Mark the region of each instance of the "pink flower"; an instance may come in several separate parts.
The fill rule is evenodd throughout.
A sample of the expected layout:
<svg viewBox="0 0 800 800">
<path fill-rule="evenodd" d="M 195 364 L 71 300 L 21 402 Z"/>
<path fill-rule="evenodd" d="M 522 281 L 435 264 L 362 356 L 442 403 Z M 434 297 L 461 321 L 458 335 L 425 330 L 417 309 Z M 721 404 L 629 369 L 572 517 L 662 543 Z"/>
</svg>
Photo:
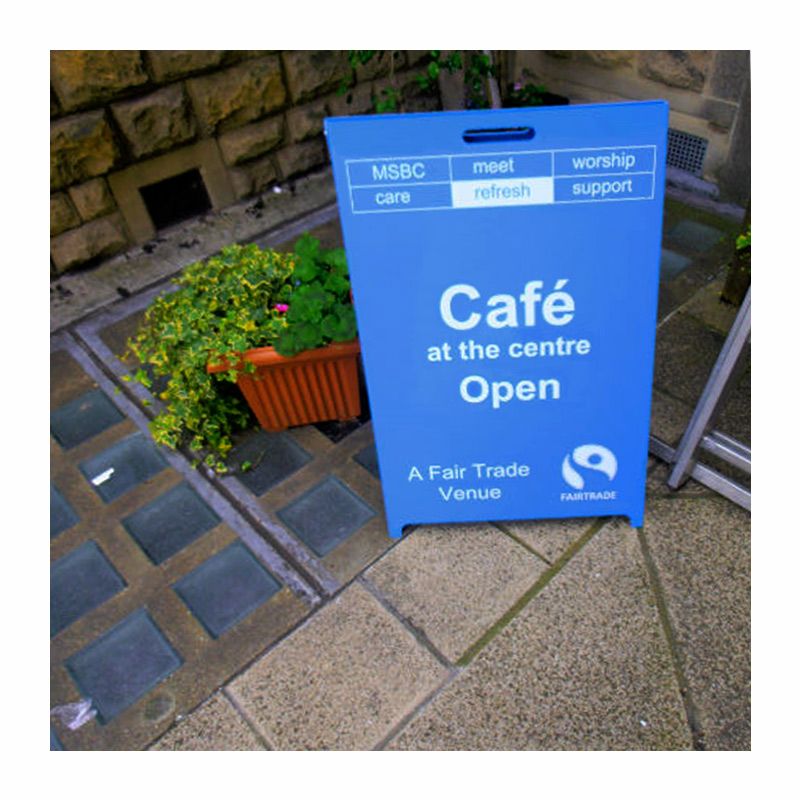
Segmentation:
<svg viewBox="0 0 800 800">
<path fill-rule="evenodd" d="M 276 303 L 278 304 L 275 304 L 274 309 L 280 313 L 286 313 L 290 307 L 286 304 L 280 303 Z"/>
</svg>

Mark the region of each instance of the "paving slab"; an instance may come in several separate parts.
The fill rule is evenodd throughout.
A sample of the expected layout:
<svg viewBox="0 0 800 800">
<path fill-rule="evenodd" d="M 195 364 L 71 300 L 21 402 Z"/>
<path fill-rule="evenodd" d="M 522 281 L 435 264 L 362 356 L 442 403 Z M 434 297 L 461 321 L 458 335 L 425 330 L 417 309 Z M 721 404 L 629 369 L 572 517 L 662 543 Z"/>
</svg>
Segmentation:
<svg viewBox="0 0 800 800">
<path fill-rule="evenodd" d="M 55 409 L 51 414 L 51 433 L 61 446 L 68 449 L 81 443 L 123 420 L 123 416 L 104 393 L 98 389 L 94 389 Z"/>
<path fill-rule="evenodd" d="M 506 521 L 494 523 L 502 530 L 506 530 L 523 541 L 534 551 L 548 563 L 552 564 L 595 523 L 595 518 L 566 518 L 568 519 L 548 520 Z"/>
<path fill-rule="evenodd" d="M 51 322 L 74 347 L 55 347 L 51 364 L 51 555 L 56 581 L 51 667 L 51 703 L 75 702 L 90 684 L 98 688 L 99 717 L 73 732 L 56 719 L 51 726 L 51 749 L 259 750 L 268 749 L 459 749 L 749 749 L 749 515 L 691 480 L 676 493 L 665 487 L 667 466 L 650 460 L 645 531 L 637 537 L 624 521 L 552 520 L 418 528 L 399 541 L 388 538 L 367 397 L 361 418 L 267 434 L 255 427 L 241 435 L 239 455 L 253 466 L 221 478 L 189 471 L 185 457 L 170 452 L 157 472 L 134 473 L 129 486 L 104 500 L 80 465 L 92 465 L 132 436 L 138 443 L 159 400 L 143 387 L 121 382 L 137 365 L 124 355 L 126 339 L 136 331 L 147 304 L 179 267 L 243 236 L 285 250 L 308 227 L 329 247 L 342 244 L 334 205 L 262 233 L 333 195 L 327 172 L 293 205 L 287 195 L 242 205 L 229 217 L 202 220 L 90 273 L 62 276 L 52 293 Z M 675 445 L 711 369 L 735 311 L 719 303 L 728 243 L 711 241 L 718 229 L 730 238 L 738 224 L 667 201 L 664 245 L 678 258 L 661 276 L 658 345 L 651 432 Z M 751 374 L 746 369 L 717 427 L 749 443 Z M 126 690 L 118 680 L 126 671 L 119 654 L 133 640 L 142 668 Z"/>
<path fill-rule="evenodd" d="M 693 410 L 701 395 L 724 344 L 725 336 L 689 313 L 679 312 L 658 329 L 654 377 L 654 389 L 682 401 Z M 740 372 L 733 378 L 729 396 L 722 408 L 719 419 L 721 429 L 742 441 L 750 442 L 750 401 L 751 393 L 750 348 L 748 344 L 743 353 Z"/>
<path fill-rule="evenodd" d="M 167 467 L 167 463 L 161 452 L 149 437 L 138 431 L 126 438 L 116 441 L 107 448 L 78 464 L 80 471 L 104 502 L 110 503 L 136 487 L 146 483 Z"/>
<path fill-rule="evenodd" d="M 724 337 L 690 315 L 679 312 L 659 327 L 657 334 L 654 379 L 655 388 L 694 407 L 701 394 L 724 342 Z"/>
<path fill-rule="evenodd" d="M 728 334 L 738 311 L 738 307 L 721 299 L 725 280 L 725 276 L 720 276 L 696 293 L 685 305 L 682 311 L 698 319 L 706 325 L 724 336 Z"/>
<path fill-rule="evenodd" d="M 78 522 L 79 518 L 75 511 L 55 485 L 51 483 L 50 490 L 50 506 L 51 512 L 50 535 L 52 539 L 70 528 Z"/>
<path fill-rule="evenodd" d="M 247 617 L 280 590 L 281 585 L 241 542 L 235 542 L 174 583 L 173 588 L 211 637 L 217 639 L 239 622 Z"/>
<path fill-rule="evenodd" d="M 185 480 L 121 521 L 123 526 L 155 564 L 163 563 L 204 534 L 218 525 L 221 519 Z"/>
<path fill-rule="evenodd" d="M 692 416 L 693 408 L 689 403 L 678 399 L 658 389 L 654 389 L 651 396 L 651 416 L 650 433 L 673 447 L 677 446 Z"/>
<path fill-rule="evenodd" d="M 700 499 L 654 499 L 648 506 L 644 529 L 645 540 L 657 572 L 693 705 L 696 710 L 701 742 L 708 750 L 750 750 L 750 514 L 724 498 L 714 495 Z"/>
<path fill-rule="evenodd" d="M 660 270 L 661 281 L 671 281 L 692 264 L 690 258 L 675 252 L 667 248 L 663 248 L 661 253 Z"/>
<path fill-rule="evenodd" d="M 72 655 L 66 662 L 67 669 L 84 697 L 91 698 L 93 707 L 97 710 L 100 724 L 107 724 L 180 667 L 183 661 L 146 609 L 139 609 L 85 648 Z"/>
<path fill-rule="evenodd" d="M 367 470 L 375 479 L 380 479 L 380 474 L 377 456 L 377 449 L 374 442 L 365 447 L 353 456 L 354 460 Z"/>
<path fill-rule="evenodd" d="M 673 254 L 667 256 L 667 268 L 662 270 L 659 288 L 658 319 L 662 320 L 684 304 L 706 285 L 725 272 L 733 251 L 733 243 L 741 223 L 734 219 L 728 219 L 667 197 L 665 205 L 663 246 Z M 688 263 L 680 259 L 688 259 Z"/>
<path fill-rule="evenodd" d="M 278 511 L 279 518 L 319 557 L 324 557 L 373 517 L 376 512 L 341 481 L 332 475 L 316 484 L 306 492 Z"/>
<path fill-rule="evenodd" d="M 748 362 L 736 380 L 730 393 L 722 406 L 715 427 L 733 437 L 750 447 L 752 434 L 751 397 L 752 387 L 752 373 Z M 745 357 L 749 359 L 749 351 Z"/>
<path fill-rule="evenodd" d="M 65 348 L 56 347 L 51 350 L 50 359 L 50 408 L 52 412 L 68 403 L 73 402 L 80 396 L 88 392 L 99 389 L 97 383 L 84 371 L 80 367 L 72 355 Z"/>
<path fill-rule="evenodd" d="M 685 251 L 702 253 L 710 250 L 720 243 L 726 233 L 720 228 L 689 219 L 683 219 L 667 232 L 667 241 Z"/>
<path fill-rule="evenodd" d="M 246 437 L 231 453 L 227 462 L 239 472 L 238 479 L 253 495 L 260 496 L 302 467 L 313 457 L 299 445 L 295 439 L 285 432 L 273 433 L 261 430 Z"/>
<path fill-rule="evenodd" d="M 51 565 L 50 602 L 51 636 L 66 628 L 89 611 L 100 605 L 125 588 L 125 583 L 94 541 L 87 541 Z"/>
<path fill-rule="evenodd" d="M 667 480 L 671 471 L 671 466 L 652 457 L 648 471 L 646 483 L 646 514 L 653 500 L 657 498 L 676 499 L 674 498 L 689 499 L 714 496 L 714 491 L 702 484 L 690 478 L 680 487 L 676 490 L 671 489 L 667 484 Z"/>
<path fill-rule="evenodd" d="M 147 749 L 156 751 L 252 751 L 268 749 L 263 741 L 252 730 L 234 708 L 222 692 L 215 694 L 192 713 L 180 721 L 155 743 Z"/>
<path fill-rule="evenodd" d="M 362 381 L 362 414 L 353 420 L 333 421 L 295 428 L 279 433 L 268 433 L 260 429 L 253 418 L 253 427 L 239 434 L 229 460 L 230 475 L 224 477 L 209 475 L 211 481 L 226 491 L 258 521 L 266 536 L 298 563 L 325 593 L 331 594 L 380 556 L 393 542 L 387 537 L 376 461 L 369 448 L 374 451 L 368 400 Z M 127 340 L 136 333 L 149 302 L 168 287 L 158 286 L 97 313 L 76 325 L 75 330 L 86 346 L 105 363 L 119 381 L 124 381 L 140 366 L 127 350 Z M 333 208 L 309 216 L 306 226 L 296 222 L 282 231 L 267 233 L 256 240 L 262 246 L 288 250 L 303 231 L 309 230 L 328 246 L 341 246 L 341 229 Z M 134 395 L 141 411 L 150 417 L 162 407 L 156 391 L 128 382 L 125 390 Z"/>
<path fill-rule="evenodd" d="M 719 302 L 722 278 L 699 290 L 688 303 L 658 328 L 651 419 L 651 433 L 674 448 L 678 445 L 711 374 L 737 310 Z M 739 369 L 733 377 L 712 427 L 749 447 L 751 440 L 751 379 L 750 348 L 748 344 L 743 353 Z M 749 474 L 704 451 L 700 451 L 700 462 L 749 490 L 751 482 Z"/>
<path fill-rule="evenodd" d="M 448 676 L 448 670 L 391 614 L 361 585 L 354 583 L 228 686 L 227 690 L 242 711 L 273 748 L 283 750 L 363 750 L 373 748 Z"/>
<path fill-rule="evenodd" d="M 77 413 L 78 424 L 72 429 L 58 413 L 51 434 L 51 577 L 51 708 L 89 699 L 98 715 L 73 731 L 58 718 L 51 729 L 63 750 L 141 749 L 163 733 L 178 716 L 199 705 L 217 688 L 302 620 L 317 600 L 313 590 L 255 532 L 225 499 L 212 491 L 178 454 L 156 447 L 147 432 L 147 420 L 67 333 L 53 339 L 51 399 L 54 408 Z M 88 395 L 91 409 L 102 395 L 100 416 L 111 424 L 87 425 L 82 406 Z"/>
<path fill-rule="evenodd" d="M 453 663 L 536 582 L 546 568 L 547 564 L 493 525 L 426 525 L 416 529 L 366 572 L 365 576 L 410 623 L 420 629 L 440 652 Z"/>
<path fill-rule="evenodd" d="M 603 527 L 451 684 L 442 690 L 389 744 L 391 750 L 691 750 L 692 740 L 667 641 L 660 620 L 636 532 L 624 522 L 614 520 Z"/>
<path fill-rule="evenodd" d="M 374 441 L 371 424 L 365 423 L 335 444 L 317 430 L 315 426 L 293 429 L 291 433 L 314 458 L 278 484 L 251 501 L 252 512 L 264 518 L 273 517 L 289 536 L 306 554 L 306 558 L 316 571 L 328 573 L 334 581 L 334 590 L 353 579 L 396 542 L 387 535 L 380 481 L 355 458 L 366 446 Z"/>
</svg>

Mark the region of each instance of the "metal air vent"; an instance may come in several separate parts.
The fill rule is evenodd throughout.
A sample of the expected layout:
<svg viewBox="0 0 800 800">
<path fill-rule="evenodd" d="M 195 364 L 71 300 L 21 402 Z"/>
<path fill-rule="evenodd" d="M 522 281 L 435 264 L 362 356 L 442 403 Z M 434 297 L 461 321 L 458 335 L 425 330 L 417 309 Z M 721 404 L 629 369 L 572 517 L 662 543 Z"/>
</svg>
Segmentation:
<svg viewBox="0 0 800 800">
<path fill-rule="evenodd" d="M 704 159 L 707 151 L 708 141 L 698 136 L 669 128 L 668 133 L 668 142 L 666 164 L 670 166 L 683 170 L 697 176 L 702 176 Z"/>
</svg>

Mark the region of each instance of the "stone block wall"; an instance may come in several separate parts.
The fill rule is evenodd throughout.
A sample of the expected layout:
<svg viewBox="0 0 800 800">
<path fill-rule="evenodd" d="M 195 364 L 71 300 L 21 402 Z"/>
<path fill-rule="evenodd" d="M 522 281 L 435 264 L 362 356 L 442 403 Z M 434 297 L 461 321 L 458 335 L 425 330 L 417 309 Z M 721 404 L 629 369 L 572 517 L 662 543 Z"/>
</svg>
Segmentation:
<svg viewBox="0 0 800 800">
<path fill-rule="evenodd" d="M 273 185 L 327 165 L 328 156 L 322 131 L 324 116 L 372 112 L 374 99 L 390 82 L 406 89 L 407 110 L 430 110 L 440 107 L 438 97 L 413 91 L 414 68 L 423 53 L 394 50 L 357 69 L 356 82 L 345 95 L 337 91 L 350 72 L 346 51 L 51 51 L 51 275 L 88 265 L 152 238 L 157 234 L 138 189 L 196 167 L 202 176 L 214 209 L 263 192 Z"/>
<path fill-rule="evenodd" d="M 403 90 L 405 111 L 441 109 L 440 93 L 422 94 L 413 79 L 425 65 L 426 51 L 387 51 L 356 69 L 356 81 L 344 96 L 337 91 L 350 70 L 346 51 L 51 51 L 51 275 L 91 264 L 154 238 L 157 233 L 139 189 L 193 169 L 200 171 L 212 209 L 219 209 L 329 164 L 322 128 L 324 116 L 371 113 L 376 99 L 390 84 Z M 532 79 L 575 103 L 657 98 L 670 101 L 670 127 L 708 139 L 704 177 L 718 185 L 723 198 L 745 205 L 749 197 L 750 163 L 749 112 L 749 51 L 503 51 L 494 53 L 504 81 Z"/>
<path fill-rule="evenodd" d="M 708 143 L 702 177 L 718 186 L 721 198 L 745 206 L 750 197 L 750 64 L 749 51 L 714 50 L 686 51 L 587 50 L 583 51 L 518 51 L 507 54 L 510 62 L 508 69 L 514 80 L 525 80 L 526 75 L 545 85 L 548 90 L 569 97 L 572 103 L 609 102 L 628 100 L 663 99 L 670 103 L 670 128 L 707 139 Z"/>
</svg>

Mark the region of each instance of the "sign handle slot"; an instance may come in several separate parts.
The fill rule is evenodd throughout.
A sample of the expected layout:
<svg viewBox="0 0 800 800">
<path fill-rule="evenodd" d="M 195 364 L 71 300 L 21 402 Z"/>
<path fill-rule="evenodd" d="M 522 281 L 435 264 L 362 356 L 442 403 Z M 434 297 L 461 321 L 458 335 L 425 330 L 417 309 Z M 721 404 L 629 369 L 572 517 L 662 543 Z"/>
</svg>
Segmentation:
<svg viewBox="0 0 800 800">
<path fill-rule="evenodd" d="M 535 135 L 535 131 L 532 127 L 524 126 L 525 127 L 504 128 L 472 129 L 464 131 L 462 137 L 465 143 L 471 144 L 476 143 L 491 142 L 514 141 L 524 141 L 532 139 Z"/>
</svg>

